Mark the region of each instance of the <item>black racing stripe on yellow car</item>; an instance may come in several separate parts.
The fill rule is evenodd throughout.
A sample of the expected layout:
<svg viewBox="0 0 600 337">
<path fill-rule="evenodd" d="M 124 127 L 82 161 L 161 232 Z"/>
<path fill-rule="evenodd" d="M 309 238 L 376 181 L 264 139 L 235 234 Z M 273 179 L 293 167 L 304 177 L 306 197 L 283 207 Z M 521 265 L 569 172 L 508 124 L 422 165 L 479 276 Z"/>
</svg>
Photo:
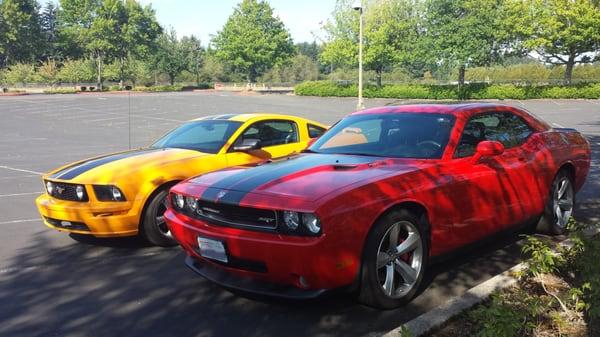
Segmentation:
<svg viewBox="0 0 600 337">
<path fill-rule="evenodd" d="M 136 156 L 156 151 L 160 151 L 162 149 L 154 148 L 149 148 L 145 149 L 135 150 L 109 155 L 89 160 L 67 168 L 60 171 L 49 177 L 53 179 L 69 180 L 74 178 L 78 176 L 83 173 L 102 165 L 119 160 Z"/>
</svg>

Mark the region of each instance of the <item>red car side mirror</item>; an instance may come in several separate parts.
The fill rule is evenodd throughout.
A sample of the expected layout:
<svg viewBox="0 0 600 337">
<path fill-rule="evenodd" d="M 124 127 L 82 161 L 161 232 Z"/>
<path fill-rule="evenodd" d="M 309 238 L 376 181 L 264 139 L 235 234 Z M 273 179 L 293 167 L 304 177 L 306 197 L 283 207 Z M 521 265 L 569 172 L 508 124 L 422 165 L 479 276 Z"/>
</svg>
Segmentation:
<svg viewBox="0 0 600 337">
<path fill-rule="evenodd" d="M 477 145 L 475 154 L 473 158 L 475 163 L 479 161 L 482 157 L 491 157 L 499 155 L 503 153 L 505 149 L 503 144 L 497 141 L 482 141 Z"/>
</svg>

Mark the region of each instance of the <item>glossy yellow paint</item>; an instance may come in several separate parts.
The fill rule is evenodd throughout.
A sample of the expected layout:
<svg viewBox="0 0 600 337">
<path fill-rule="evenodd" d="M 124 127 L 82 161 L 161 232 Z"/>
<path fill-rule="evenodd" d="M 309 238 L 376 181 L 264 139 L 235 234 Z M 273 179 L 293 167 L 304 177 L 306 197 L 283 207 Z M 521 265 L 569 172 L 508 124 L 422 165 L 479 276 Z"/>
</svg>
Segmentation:
<svg viewBox="0 0 600 337">
<path fill-rule="evenodd" d="M 260 162 L 272 158 L 282 157 L 303 150 L 310 140 L 308 133 L 307 123 L 326 128 L 323 124 L 297 117 L 273 114 L 241 114 L 228 119 L 243 123 L 230 138 L 217 154 L 210 154 L 186 149 L 168 148 L 110 162 L 87 171 L 70 180 L 62 180 L 49 178 L 55 173 L 75 163 L 63 166 L 44 175 L 42 179 L 50 181 L 84 185 L 89 198 L 88 202 L 68 201 L 53 198 L 46 193 L 36 198 L 36 205 L 46 225 L 51 228 L 62 231 L 81 234 L 89 234 L 99 237 L 128 236 L 137 235 L 144 208 L 150 197 L 160 189 L 190 177 L 227 167 Z M 289 120 L 297 123 L 300 142 L 266 147 L 248 152 L 234 152 L 231 148 L 236 139 L 249 127 L 254 123 L 268 120 Z M 93 190 L 92 184 L 101 185 L 115 185 L 122 191 L 128 201 L 122 202 L 109 202 L 97 200 Z M 63 221 L 84 223 L 90 231 L 53 226 L 47 218 Z"/>
</svg>

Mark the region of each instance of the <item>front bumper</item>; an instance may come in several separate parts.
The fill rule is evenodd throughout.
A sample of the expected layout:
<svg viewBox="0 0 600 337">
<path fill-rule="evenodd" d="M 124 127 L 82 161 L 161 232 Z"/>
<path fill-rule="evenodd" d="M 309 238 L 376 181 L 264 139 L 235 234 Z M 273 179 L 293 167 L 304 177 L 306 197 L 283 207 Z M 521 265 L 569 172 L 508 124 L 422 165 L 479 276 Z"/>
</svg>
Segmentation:
<svg viewBox="0 0 600 337">
<path fill-rule="evenodd" d="M 190 257 L 186 261 L 187 265 L 206 278 L 227 287 L 252 292 L 291 298 L 308 298 L 317 296 L 325 290 L 343 287 L 352 284 L 356 279 L 360 263 L 360 252 L 324 234 L 319 237 L 305 237 L 291 236 L 212 225 L 197 219 L 193 219 L 169 209 L 165 214 L 165 218 L 174 236 Z M 222 242 L 226 249 L 229 262 L 223 263 L 201 257 L 197 241 L 199 236 Z"/>
<path fill-rule="evenodd" d="M 137 234 L 140 215 L 130 201 L 122 202 L 80 202 L 59 200 L 51 197 L 46 194 L 42 194 L 36 200 L 36 205 L 46 225 L 53 229 L 65 232 L 80 234 L 88 234 L 100 237 L 132 236 Z M 72 223 L 64 226 L 61 223 Z"/>
<path fill-rule="evenodd" d="M 272 283 L 258 281 L 248 277 L 240 277 L 227 272 L 227 271 L 214 265 L 209 262 L 189 256 L 187 256 L 184 263 L 191 269 L 203 277 L 224 287 L 262 295 L 280 297 L 290 299 L 310 299 L 315 298 L 327 291 L 323 289 L 314 289 L 310 290 L 300 289 L 295 287 Z"/>
</svg>

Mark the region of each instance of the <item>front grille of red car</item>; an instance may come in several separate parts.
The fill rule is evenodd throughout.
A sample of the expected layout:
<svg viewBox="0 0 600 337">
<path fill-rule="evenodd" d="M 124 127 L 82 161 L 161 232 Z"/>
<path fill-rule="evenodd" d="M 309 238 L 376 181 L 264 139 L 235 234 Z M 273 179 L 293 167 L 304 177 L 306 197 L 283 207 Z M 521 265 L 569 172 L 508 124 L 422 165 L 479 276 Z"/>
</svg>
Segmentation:
<svg viewBox="0 0 600 337">
<path fill-rule="evenodd" d="M 278 215 L 276 211 L 272 210 L 245 207 L 221 203 L 217 203 L 203 200 L 199 200 L 197 206 L 197 210 L 192 216 L 216 225 L 236 227 L 250 228 L 262 230 L 275 230 L 278 225 Z"/>
</svg>

